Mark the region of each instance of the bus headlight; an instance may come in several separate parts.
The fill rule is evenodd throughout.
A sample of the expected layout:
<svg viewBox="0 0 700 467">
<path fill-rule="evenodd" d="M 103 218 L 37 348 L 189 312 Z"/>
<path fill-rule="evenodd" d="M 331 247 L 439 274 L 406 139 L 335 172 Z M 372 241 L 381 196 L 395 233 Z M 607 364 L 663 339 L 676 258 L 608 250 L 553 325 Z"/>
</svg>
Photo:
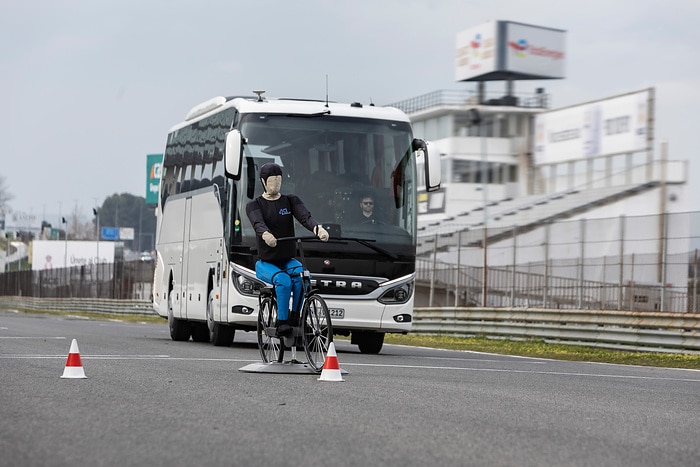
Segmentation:
<svg viewBox="0 0 700 467">
<path fill-rule="evenodd" d="M 256 279 L 251 278 L 245 275 L 237 273 L 234 273 L 234 284 L 236 288 L 241 294 L 246 295 L 253 296 L 257 296 L 260 288 L 264 286 L 262 282 Z"/>
<path fill-rule="evenodd" d="M 391 288 L 381 295 L 378 299 L 379 302 L 385 304 L 400 304 L 405 303 L 411 298 L 412 290 L 412 284 L 402 284 Z"/>
</svg>

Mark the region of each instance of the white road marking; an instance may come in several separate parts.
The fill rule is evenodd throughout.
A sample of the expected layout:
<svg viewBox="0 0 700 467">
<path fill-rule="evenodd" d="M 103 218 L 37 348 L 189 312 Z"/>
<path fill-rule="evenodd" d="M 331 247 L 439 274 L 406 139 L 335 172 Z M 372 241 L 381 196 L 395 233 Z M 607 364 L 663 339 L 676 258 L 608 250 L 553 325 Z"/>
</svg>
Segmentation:
<svg viewBox="0 0 700 467">
<path fill-rule="evenodd" d="M 432 370 L 486 372 L 557 376 L 584 377 L 641 380 L 672 381 L 700 383 L 700 379 L 652 376 L 623 375 L 592 373 L 548 371 L 488 368 L 422 365 L 387 364 L 367 363 L 352 363 L 344 362 L 339 366 L 356 367 L 397 368 Z M 252 359 L 217 358 L 178 357 L 172 357 L 167 355 L 86 355 L 81 354 L 81 358 L 87 360 L 170 360 L 200 362 L 213 362 L 246 363 L 257 362 L 260 360 Z M 0 360 L 7 359 L 65 359 L 67 355 L 42 355 L 20 354 L 0 354 Z M 671 368 L 666 370 L 689 371 L 684 369 Z"/>
<path fill-rule="evenodd" d="M 67 337 L 55 336 L 4 336 L 0 336 L 0 339 L 41 339 L 43 340 L 48 339 L 52 339 L 63 340 Z"/>
<path fill-rule="evenodd" d="M 607 378 L 671 381 L 683 381 L 700 383 L 700 379 L 677 378 L 645 376 L 627 375 L 598 374 L 594 373 L 561 372 L 549 371 L 523 370 L 507 369 L 483 368 L 457 367 L 430 366 L 408 365 L 378 364 L 350 363 L 344 363 L 339 366 L 345 365 L 350 366 L 384 367 L 405 368 L 446 370 L 457 371 L 495 372 L 508 373 L 516 373 L 542 375 L 565 376 L 594 377 Z"/>
<path fill-rule="evenodd" d="M 429 357 L 412 356 L 403 358 L 408 358 L 426 360 L 436 360 L 459 361 L 464 361 L 464 359 L 457 358 L 453 357 Z M 504 363 L 509 362 L 508 360 L 496 359 L 469 359 L 468 362 L 481 362 Z M 545 365 L 549 362 L 543 361 L 527 361 L 519 360 L 518 363 L 536 364 L 541 365 Z M 535 358 L 533 357 L 527 357 L 530 358 Z"/>
<path fill-rule="evenodd" d="M 102 360 L 143 360 L 166 359 L 173 359 L 167 355 L 88 355 L 80 353 L 81 359 Z M 0 359 L 51 359 L 56 358 L 65 359 L 68 354 L 54 355 L 39 355 L 17 354 L 0 354 Z"/>
</svg>

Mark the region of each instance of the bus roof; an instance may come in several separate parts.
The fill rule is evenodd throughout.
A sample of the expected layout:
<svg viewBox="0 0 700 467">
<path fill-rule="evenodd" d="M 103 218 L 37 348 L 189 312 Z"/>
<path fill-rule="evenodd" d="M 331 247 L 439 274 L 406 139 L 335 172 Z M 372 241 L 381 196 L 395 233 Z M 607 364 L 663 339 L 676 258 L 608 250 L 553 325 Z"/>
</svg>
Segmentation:
<svg viewBox="0 0 700 467">
<path fill-rule="evenodd" d="M 380 107 L 358 103 L 346 103 L 328 102 L 317 100 L 309 100 L 277 98 L 259 100 L 255 97 L 233 97 L 229 98 L 215 97 L 195 106 L 188 114 L 188 118 L 170 129 L 169 133 L 231 107 L 236 108 L 241 114 L 256 113 L 267 113 L 313 115 L 328 112 L 333 116 L 341 116 L 410 122 L 408 116 L 400 110 L 393 107 Z"/>
</svg>

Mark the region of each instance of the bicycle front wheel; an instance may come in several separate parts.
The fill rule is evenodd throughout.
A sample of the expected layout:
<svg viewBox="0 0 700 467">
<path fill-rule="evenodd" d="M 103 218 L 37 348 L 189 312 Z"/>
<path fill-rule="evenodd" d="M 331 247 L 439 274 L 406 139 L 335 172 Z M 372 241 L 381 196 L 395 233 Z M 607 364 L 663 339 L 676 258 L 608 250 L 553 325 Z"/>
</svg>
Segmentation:
<svg viewBox="0 0 700 467">
<path fill-rule="evenodd" d="M 270 297 L 263 299 L 258 313 L 257 328 L 258 345 L 263 362 L 267 363 L 274 362 L 283 362 L 284 349 L 279 339 L 275 337 L 274 328 L 277 317 L 277 305 L 275 300 Z"/>
<path fill-rule="evenodd" d="M 311 295 L 304 302 L 302 312 L 303 344 L 309 365 L 318 373 L 322 370 L 328 349 L 333 337 L 332 325 L 328 308 L 323 298 L 319 295 Z"/>
</svg>

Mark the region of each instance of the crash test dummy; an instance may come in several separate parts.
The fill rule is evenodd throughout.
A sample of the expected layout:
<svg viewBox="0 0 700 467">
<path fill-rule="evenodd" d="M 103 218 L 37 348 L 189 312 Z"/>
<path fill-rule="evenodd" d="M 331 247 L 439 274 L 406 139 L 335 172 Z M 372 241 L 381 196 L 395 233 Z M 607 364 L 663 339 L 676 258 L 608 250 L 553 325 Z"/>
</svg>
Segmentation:
<svg viewBox="0 0 700 467">
<path fill-rule="evenodd" d="M 282 168 L 274 163 L 266 163 L 260 168 L 259 177 L 264 190 L 263 194 L 247 204 L 246 213 L 256 233 L 258 260 L 255 265 L 256 277 L 274 286 L 277 299 L 278 319 L 276 324 L 278 335 L 289 335 L 292 331 L 293 322 L 290 323 L 290 298 L 293 318 L 297 319 L 302 298 L 302 282 L 299 274 L 304 267 L 296 258 L 296 243 L 290 240 L 277 242 L 279 238 L 295 236 L 294 219 L 324 242 L 328 240 L 329 234 L 313 217 L 300 198 L 294 194 L 284 195 L 280 193 L 282 182 Z"/>
</svg>

